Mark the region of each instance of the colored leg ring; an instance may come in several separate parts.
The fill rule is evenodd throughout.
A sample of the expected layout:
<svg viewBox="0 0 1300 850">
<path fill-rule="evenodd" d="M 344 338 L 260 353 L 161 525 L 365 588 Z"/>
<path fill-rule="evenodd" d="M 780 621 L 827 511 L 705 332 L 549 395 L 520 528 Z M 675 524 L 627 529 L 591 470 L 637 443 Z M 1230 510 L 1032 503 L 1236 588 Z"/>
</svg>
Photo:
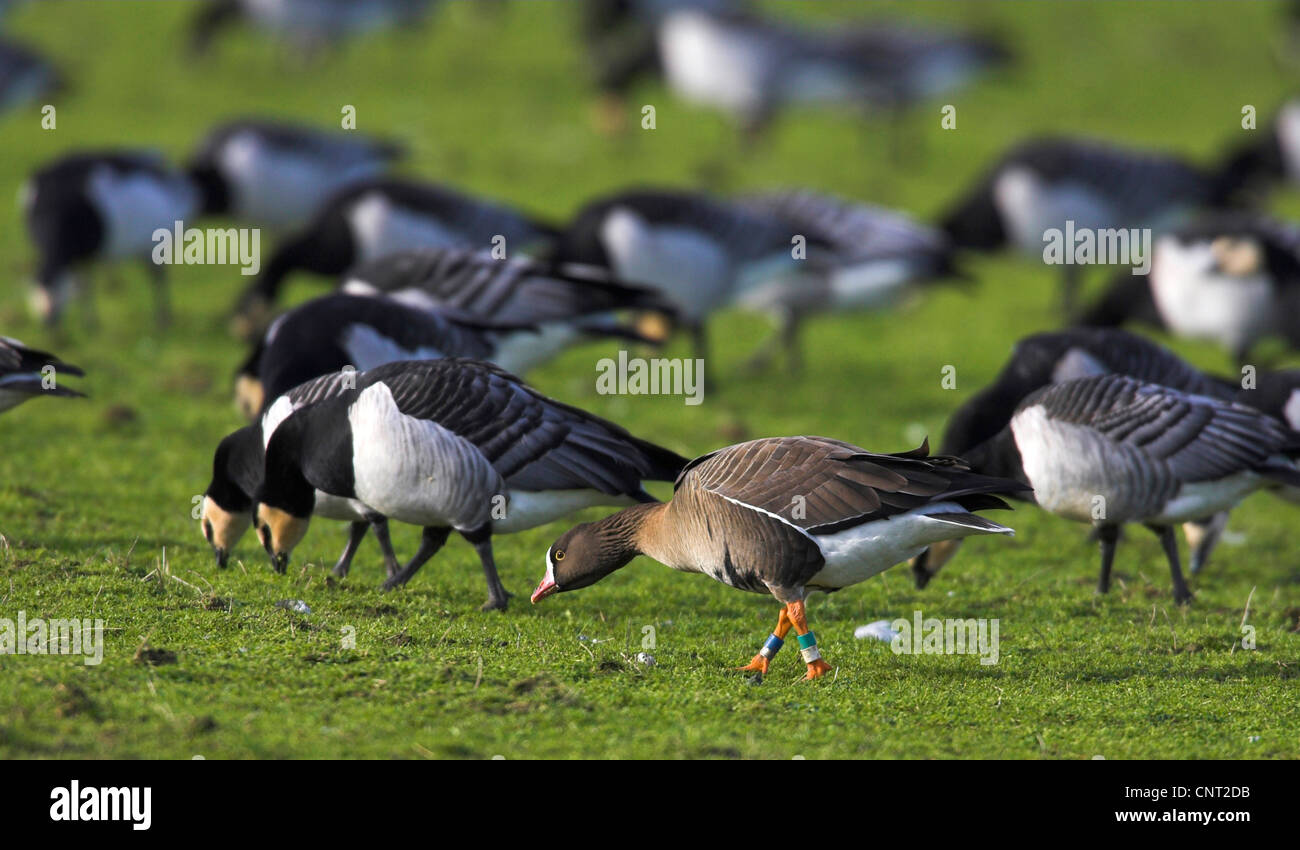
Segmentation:
<svg viewBox="0 0 1300 850">
<path fill-rule="evenodd" d="M 760 655 L 770 660 L 774 657 L 784 644 L 783 640 L 774 634 L 770 634 L 768 639 L 760 650 Z"/>
</svg>

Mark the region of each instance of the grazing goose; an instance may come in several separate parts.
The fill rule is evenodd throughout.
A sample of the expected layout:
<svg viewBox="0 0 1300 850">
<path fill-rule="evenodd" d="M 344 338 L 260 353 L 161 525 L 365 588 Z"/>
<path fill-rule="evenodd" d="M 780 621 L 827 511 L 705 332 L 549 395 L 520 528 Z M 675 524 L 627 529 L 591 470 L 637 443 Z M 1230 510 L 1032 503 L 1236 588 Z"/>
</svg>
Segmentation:
<svg viewBox="0 0 1300 850">
<path fill-rule="evenodd" d="M 536 326 L 536 333 L 516 334 L 500 356 L 487 357 L 512 372 L 523 373 L 556 355 L 563 348 L 589 335 L 642 338 L 615 318 L 615 311 L 633 310 L 672 314 L 672 307 L 651 290 L 618 282 L 607 269 L 524 258 L 497 260 L 481 252 L 451 248 L 392 253 L 355 267 L 345 275 L 342 291 L 355 294 L 386 294 L 406 304 L 428 310 L 451 309 L 492 322 Z"/>
<path fill-rule="evenodd" d="M 277 399 L 257 422 L 227 435 L 219 444 L 213 458 L 213 476 L 201 502 L 200 529 L 215 555 L 218 566 L 224 568 L 235 545 L 254 520 L 254 497 L 264 477 L 265 445 L 280 423 L 297 409 L 320 400 L 341 394 L 353 385 L 353 376 L 337 372 L 301 384 Z M 346 577 L 356 551 L 368 528 L 373 527 L 383 553 L 388 576 L 395 575 L 399 566 L 390 541 L 386 518 L 357 501 L 315 491 L 312 511 L 313 515 L 350 523 L 348 542 L 332 572 L 339 577 Z"/>
<path fill-rule="evenodd" d="M 691 461 L 677 478 L 671 502 L 636 505 L 597 522 L 581 524 L 560 536 L 547 552 L 547 570 L 532 596 L 533 603 L 551 594 L 590 586 L 643 554 L 681 571 L 703 573 L 734 588 L 773 595 L 783 606 L 776 630 L 745 669 L 764 673 L 791 626 L 797 633 L 809 680 L 832 669 L 821 657 L 805 618 L 804 603 L 810 590 L 832 592 L 871 578 L 938 541 L 980 534 L 1014 534 L 1013 530 L 971 513 L 981 509 L 1010 509 L 998 496 L 1024 487 L 1018 482 L 972 474 L 960 458 L 928 457 L 928 444 L 901 454 L 876 454 L 830 438 L 802 436 L 760 439 L 730 446 Z"/>
<path fill-rule="evenodd" d="M 517 378 L 490 364 L 462 359 L 394 362 L 357 375 L 355 389 L 298 410 L 281 423 L 267 444 L 266 475 L 257 497 L 256 521 L 261 538 L 276 569 L 283 572 L 291 552 L 308 528 L 315 490 L 359 501 L 385 517 L 425 527 L 420 548 L 410 562 L 384 584 L 386 590 L 405 584 L 444 543 L 453 528 L 475 547 L 482 563 L 490 596 L 482 609 L 505 609 L 508 597 L 498 578 L 491 546 L 492 535 L 529 529 L 589 506 L 654 501 L 642 488 L 642 480 L 672 480 L 685 463 L 684 457 L 634 437 L 615 424 L 540 395 Z"/>
<path fill-rule="evenodd" d="M 951 415 L 940 449 L 941 453 L 966 457 L 1007 427 L 1014 412 L 1025 398 L 1044 387 L 1086 377 L 1115 374 L 1193 394 L 1231 401 L 1237 386 L 1229 381 L 1202 373 L 1164 347 L 1123 330 L 1107 328 L 1078 328 L 1030 335 L 1017 342 L 1010 357 L 993 383 L 971 397 Z M 1205 563 L 1223 530 L 1227 515 L 1205 517 L 1185 524 L 1184 531 L 1193 552 L 1191 564 L 1195 572 Z M 961 541 L 948 541 L 934 546 L 914 559 L 912 568 L 917 587 L 922 589 L 955 555 Z M 1023 479 L 1018 464 L 1007 467 L 985 468 L 981 471 Z"/>
<path fill-rule="evenodd" d="M 708 359 L 705 323 L 708 315 L 739 293 L 769 277 L 797 268 L 793 240 L 797 233 L 789 223 L 774 215 L 761 215 L 701 194 L 670 190 L 634 190 L 593 201 L 579 212 L 557 243 L 556 261 L 608 267 L 619 279 L 652 287 L 675 308 L 679 319 L 692 335 L 696 357 Z M 826 246 L 811 235 L 807 239 L 810 257 Z"/>
<path fill-rule="evenodd" d="M 259 226 L 282 230 L 303 227 L 327 199 L 354 182 L 379 175 L 405 152 L 399 145 L 351 133 L 322 131 L 314 128 L 262 120 L 244 119 L 221 124 L 207 135 L 190 160 L 187 171 L 203 193 L 203 213 L 230 215 Z"/>
<path fill-rule="evenodd" d="M 1183 604 L 1192 598 L 1182 574 L 1172 526 L 1227 511 L 1252 492 L 1273 483 L 1300 486 L 1300 473 L 1284 454 L 1300 451 L 1295 435 L 1271 417 L 1249 407 L 1115 375 L 1103 375 L 1047 386 L 1020 403 L 1007 429 L 967 454 L 973 468 L 989 472 L 1017 468 L 1033 487 L 1035 501 L 1042 508 L 1063 517 L 1093 525 L 1101 544 L 1100 594 L 1108 590 L 1116 543 L 1121 526 L 1140 521 L 1159 536 L 1170 566 L 1175 601 Z"/>
<path fill-rule="evenodd" d="M 27 347 L 19 341 L 8 337 L 0 337 L 0 413 L 7 411 L 32 398 L 42 396 L 85 397 L 82 393 L 58 385 L 59 376 L 64 375 L 83 376 L 84 372 L 79 368 L 63 361 L 53 354 Z"/>
<path fill-rule="evenodd" d="M 434 0 L 207 0 L 191 23 L 190 48 L 196 54 L 205 54 L 219 33 L 239 23 L 245 23 L 289 44 L 298 50 L 308 53 L 335 46 L 346 39 L 385 29 L 406 28 L 422 22 Z"/>
<path fill-rule="evenodd" d="M 1078 232 L 1112 229 L 1167 229 L 1197 210 L 1228 205 L 1239 186 L 1224 175 L 1207 173 L 1177 157 L 1116 146 L 1108 143 L 1047 137 L 1024 142 L 1006 153 L 981 179 L 974 189 L 946 214 L 941 224 L 958 247 L 990 252 L 1008 246 L 1040 259 L 1044 256 L 1044 233 L 1051 229 Z M 1079 285 L 1080 265 L 1062 264 L 1064 278 L 1063 301 L 1072 315 Z"/>
<path fill-rule="evenodd" d="M 891 210 L 806 191 L 791 191 L 759 195 L 742 201 L 743 208 L 767 216 L 776 216 L 789 224 L 792 233 L 811 234 L 826 245 L 832 256 L 820 262 L 814 260 L 788 274 L 767 279 L 738 294 L 737 301 L 741 306 L 775 315 L 780 330 L 750 363 L 754 366 L 763 365 L 775 352 L 775 343 L 780 342 L 793 362 L 798 363 L 797 333 L 802 318 L 818 312 L 884 308 L 896 302 L 916 285 L 958 275 L 953 264 L 953 250 L 945 234 Z"/>
<path fill-rule="evenodd" d="M 0 112 L 21 107 L 48 97 L 63 88 L 63 82 L 57 70 L 47 61 L 27 48 L 7 40 L 0 40 Z"/>
<path fill-rule="evenodd" d="M 1119 280 L 1082 319 L 1086 323 L 1096 325 L 1146 321 L 1183 338 L 1211 340 L 1225 348 L 1238 364 L 1245 362 L 1258 342 L 1269 336 L 1279 336 L 1293 348 L 1300 349 L 1300 227 L 1257 214 L 1223 213 L 1202 218 L 1160 236 L 1155 242 L 1151 269 L 1144 282 L 1149 292 L 1142 296 L 1139 283 Z"/>
<path fill-rule="evenodd" d="M 39 314 L 49 324 L 57 323 L 87 263 L 133 259 L 145 263 L 153 283 L 158 321 L 166 325 L 169 317 L 164 266 L 152 262 L 155 229 L 172 230 L 176 222 L 190 218 L 198 210 L 199 194 L 187 177 L 171 169 L 153 154 L 131 151 L 69 154 L 38 170 L 22 189 L 21 200 L 27 227 L 38 254 L 34 303 Z"/>
<path fill-rule="evenodd" d="M 428 310 L 413 307 L 388 297 L 335 294 L 310 300 L 275 319 L 236 377 L 236 402 L 249 418 L 261 412 L 262 404 L 313 378 L 349 368 L 359 372 L 393 361 L 447 357 L 467 357 L 494 361 L 508 370 L 521 365 L 510 354 L 520 349 L 517 337 L 538 335 L 532 326 L 494 323 L 448 309 Z"/>
<path fill-rule="evenodd" d="M 280 243 L 255 280 L 244 293 L 237 308 L 239 331 L 244 334 L 261 330 L 265 314 L 289 274 L 299 269 L 320 275 L 339 276 L 353 266 L 392 252 L 445 247 L 466 247 L 477 250 L 494 249 L 494 240 L 503 239 L 509 257 L 548 245 L 555 234 L 552 229 L 506 207 L 466 196 L 442 187 L 391 178 L 375 178 L 357 183 L 328 200 L 305 229 Z"/>
<path fill-rule="evenodd" d="M 782 107 L 797 103 L 902 108 L 918 100 L 939 95 L 965 85 L 976 73 L 1007 60 L 1005 49 L 985 38 L 882 23 L 842 27 L 821 31 L 799 28 L 747 12 L 683 8 L 664 16 L 658 29 L 659 56 L 669 87 L 683 99 L 729 113 L 749 136 L 759 133 Z"/>
</svg>

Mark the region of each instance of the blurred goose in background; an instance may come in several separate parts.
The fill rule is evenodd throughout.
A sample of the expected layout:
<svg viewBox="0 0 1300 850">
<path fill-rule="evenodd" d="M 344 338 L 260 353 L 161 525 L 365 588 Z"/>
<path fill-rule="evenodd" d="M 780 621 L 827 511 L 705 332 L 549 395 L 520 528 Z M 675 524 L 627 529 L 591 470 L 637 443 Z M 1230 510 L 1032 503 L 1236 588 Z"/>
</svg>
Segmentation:
<svg viewBox="0 0 1300 850">
<path fill-rule="evenodd" d="M 1018 341 L 995 381 L 969 398 L 950 417 L 940 449 L 942 454 L 971 457 L 1008 426 L 1013 414 L 1024 399 L 1043 387 L 1087 377 L 1115 374 L 1189 393 L 1229 401 L 1237 394 L 1237 383 L 1202 373 L 1163 346 L 1123 330 L 1106 328 L 1080 328 L 1031 335 Z M 1195 573 L 1206 563 L 1226 525 L 1226 514 L 1200 517 L 1185 524 L 1184 533 L 1192 550 L 1191 565 Z M 959 540 L 934 546 L 913 560 L 912 568 L 917 587 L 922 589 L 955 555 L 960 544 Z M 998 466 L 994 462 L 1015 460 L 1010 455 L 993 455 L 983 459 L 982 471 L 1015 478 L 1022 474 L 1018 465 Z"/>
<path fill-rule="evenodd" d="M 788 222 L 791 232 L 812 236 L 826 247 L 829 256 L 810 261 L 786 274 L 764 280 L 739 293 L 736 300 L 741 306 L 774 315 L 780 329 L 749 363 L 755 367 L 767 364 L 780 344 L 794 365 L 800 362 L 797 334 L 802 319 L 821 312 L 883 309 L 896 303 L 920 284 L 961 276 L 953 265 L 953 249 L 945 234 L 895 211 L 807 191 L 789 191 L 758 195 L 740 200 L 744 209 Z"/>
<path fill-rule="evenodd" d="M 358 180 L 377 176 L 405 154 L 403 148 L 395 143 L 349 132 L 329 132 L 305 126 L 254 119 L 240 119 L 217 126 L 200 143 L 188 164 L 188 172 L 203 193 L 203 213 L 226 215 L 257 225 L 279 230 L 304 227 L 320 207 L 332 195 Z"/>
<path fill-rule="evenodd" d="M 358 372 L 397 360 L 432 359 L 449 356 L 493 360 L 500 354 L 503 366 L 516 364 L 508 354 L 509 342 L 515 335 L 537 335 L 534 328 L 493 323 L 451 310 L 423 310 L 386 297 L 333 294 L 310 300 L 278 317 L 256 345 L 236 378 L 236 404 L 249 419 L 261 413 L 263 404 L 310 379 L 347 368 Z"/>
<path fill-rule="evenodd" d="M 440 186 L 385 177 L 363 180 L 329 199 L 305 228 L 281 242 L 241 298 L 236 311 L 236 331 L 245 337 L 263 329 L 267 312 L 289 274 L 300 269 L 319 275 L 339 276 L 353 266 L 393 252 L 446 247 L 463 247 L 486 251 L 498 246 L 511 257 L 547 248 L 556 234 L 552 228 L 508 207 L 470 197 Z"/>
<path fill-rule="evenodd" d="M 1032 485 L 1036 504 L 1054 514 L 1094 526 L 1101 545 L 1100 594 L 1108 590 L 1116 543 L 1121 526 L 1139 521 L 1159 536 L 1169 564 L 1175 599 L 1181 605 L 1192 598 L 1181 571 L 1173 526 L 1228 511 L 1256 489 L 1277 484 L 1300 486 L 1300 472 L 1287 457 L 1300 451 L 1298 437 L 1275 419 L 1253 408 L 1113 374 L 1052 384 L 1028 396 L 1017 408 L 1008 427 L 967 454 L 972 468 L 989 474 L 1013 469 Z"/>
<path fill-rule="evenodd" d="M 596 86 L 600 94 L 594 116 L 597 129 L 612 133 L 623 129 L 628 125 L 627 108 L 623 98 L 642 76 L 662 76 L 656 41 L 658 28 L 664 17 L 675 10 L 693 8 L 720 11 L 742 7 L 738 0 L 581 0 L 580 35 L 585 47 Z"/>
<path fill-rule="evenodd" d="M 643 489 L 642 480 L 673 480 L 686 461 L 671 451 L 634 437 L 617 425 L 540 395 L 517 378 L 487 363 L 458 359 L 391 363 L 358 375 L 354 390 L 300 409 L 281 422 L 267 445 L 266 477 L 257 495 L 256 521 L 260 536 L 277 570 L 283 571 L 291 552 L 308 528 L 315 490 L 357 500 L 384 516 L 425 527 L 420 548 L 410 562 L 383 586 L 388 590 L 406 583 L 443 545 L 453 528 L 476 548 L 490 593 L 483 610 L 506 609 L 508 596 L 498 577 L 492 551 L 491 535 L 519 531 L 547 523 L 584 507 L 654 501 Z"/>
<path fill-rule="evenodd" d="M 672 306 L 652 290 L 618 282 L 608 269 L 525 258 L 497 260 L 484 253 L 463 249 L 431 249 L 389 254 L 349 270 L 340 289 L 349 294 L 384 294 L 413 307 L 428 310 L 450 309 L 492 322 L 533 326 L 536 332 L 518 335 L 506 346 L 508 353 L 490 359 L 520 374 L 547 360 L 571 344 L 593 336 L 625 337 L 642 341 L 648 340 L 615 317 L 618 312 L 633 310 L 672 316 Z"/>
<path fill-rule="evenodd" d="M 253 522 L 254 497 L 264 477 L 265 444 L 281 422 L 300 407 L 340 394 L 354 385 L 354 376 L 335 371 L 299 385 L 275 400 L 257 421 L 226 436 L 219 444 L 213 459 L 213 476 L 201 502 L 200 527 L 204 538 L 213 549 L 218 567 L 224 568 L 234 547 Z M 350 523 L 348 541 L 332 572 L 341 579 L 347 575 L 358 547 L 368 529 L 373 527 L 384 557 L 387 575 L 394 576 L 400 567 L 391 545 L 386 518 L 354 500 L 338 498 L 319 491 L 314 494 L 313 515 Z"/>
<path fill-rule="evenodd" d="M 54 95 L 64 87 L 63 80 L 55 67 L 36 53 L 25 47 L 8 40 L 0 39 L 0 113 L 26 105 Z"/>
<path fill-rule="evenodd" d="M 1229 151 L 1222 166 L 1224 174 L 1232 174 L 1244 188 L 1265 192 L 1277 186 L 1300 184 L 1300 96 L 1286 101 L 1267 124 L 1247 134 L 1250 141 Z"/>
<path fill-rule="evenodd" d="M 747 211 L 734 204 L 688 191 L 637 189 L 595 200 L 580 210 L 559 240 L 553 258 L 557 262 L 593 265 L 608 269 L 619 279 L 652 288 L 675 308 L 679 321 L 692 335 L 695 357 L 707 359 L 708 347 L 705 323 L 710 313 L 729 302 L 739 293 L 772 276 L 795 269 L 800 261 L 794 257 L 796 230 L 780 217 Z M 809 257 L 828 247 L 814 234 L 806 236 Z"/>
<path fill-rule="evenodd" d="M 405 29 L 423 22 L 434 4 L 434 0 L 206 0 L 192 20 L 190 30 L 190 48 L 197 55 L 208 53 L 216 36 L 238 24 L 248 25 L 286 43 L 306 55 L 337 46 L 345 40 L 385 29 Z"/>
<path fill-rule="evenodd" d="M 32 398 L 40 396 L 84 397 L 84 394 L 58 385 L 59 378 L 64 375 L 83 376 L 84 372 L 79 368 L 63 361 L 55 355 L 25 346 L 22 342 L 8 337 L 0 337 L 0 413 L 7 411 Z"/>
<path fill-rule="evenodd" d="M 773 595 L 783 607 L 775 632 L 745 669 L 764 674 L 791 627 L 797 633 L 809 680 L 833 669 L 821 657 L 805 618 L 805 600 L 810 590 L 832 592 L 869 579 L 936 542 L 979 534 L 1014 534 L 1012 529 L 974 514 L 978 510 L 1010 508 L 999 496 L 1024 488 L 1020 482 L 973 474 L 959 458 L 928 457 L 928 446 L 900 454 L 876 454 L 830 438 L 804 436 L 761 439 L 730 446 L 691 461 L 676 479 L 672 501 L 634 506 L 599 521 L 579 525 L 559 537 L 547 552 L 545 573 L 531 600 L 592 585 L 643 554 L 675 569 L 703 574 L 737 589 Z"/>
<path fill-rule="evenodd" d="M 152 262 L 155 229 L 172 230 L 176 222 L 191 218 L 199 210 L 199 191 L 186 175 L 172 169 L 158 156 L 149 152 L 123 151 L 70 153 L 39 169 L 23 187 L 19 198 L 29 234 L 38 254 L 33 301 L 37 312 L 49 325 L 57 322 L 78 284 L 88 289 L 84 268 L 91 263 L 138 259 L 146 265 L 153 285 L 158 324 L 165 325 L 170 319 L 164 266 Z M 87 313 L 93 315 L 93 304 L 87 302 Z"/>
<path fill-rule="evenodd" d="M 1009 59 L 1008 50 L 991 39 L 894 23 L 847 24 L 818 31 L 739 10 L 715 10 L 688 7 L 664 15 L 658 29 L 658 53 L 669 87 L 686 101 L 722 110 L 734 118 L 749 137 L 761 131 L 779 110 L 792 104 L 832 104 L 900 110 L 920 100 L 938 96 L 966 85 L 978 74 Z"/>
<path fill-rule="evenodd" d="M 1044 255 L 1044 232 L 1054 229 L 1066 232 L 1069 221 L 1074 232 L 1114 229 L 1150 229 L 1159 232 L 1183 222 L 1197 211 L 1231 205 L 1240 186 L 1231 175 L 1209 173 L 1177 157 L 1096 141 L 1049 137 L 1030 140 L 1011 149 L 990 168 L 971 191 L 947 212 L 940 223 L 957 247 L 988 252 L 1010 247 L 1041 260 Z M 1067 316 L 1074 314 L 1082 269 L 1078 264 L 1062 264 L 1063 279 L 1062 300 Z"/>
<path fill-rule="evenodd" d="M 1179 337 L 1214 341 L 1228 351 L 1236 364 L 1244 363 L 1258 342 L 1267 337 L 1281 337 L 1292 349 L 1300 349 L 1300 227 L 1257 214 L 1225 212 L 1206 216 L 1156 238 L 1150 272 L 1144 277 L 1121 273 L 1106 293 L 1080 317 L 1080 323 L 1095 326 L 1140 322 L 1160 327 Z"/>
</svg>

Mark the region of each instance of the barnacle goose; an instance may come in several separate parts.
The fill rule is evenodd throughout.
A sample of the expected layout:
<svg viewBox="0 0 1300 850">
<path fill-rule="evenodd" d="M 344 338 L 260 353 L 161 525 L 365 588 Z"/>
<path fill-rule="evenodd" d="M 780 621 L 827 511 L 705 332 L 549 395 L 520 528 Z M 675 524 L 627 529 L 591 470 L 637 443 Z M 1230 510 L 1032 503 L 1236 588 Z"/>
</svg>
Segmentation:
<svg viewBox="0 0 1300 850">
<path fill-rule="evenodd" d="M 48 61 L 26 47 L 0 38 L 0 113 L 48 98 L 65 87 L 62 77 Z"/>
<path fill-rule="evenodd" d="M 355 265 L 390 253 L 428 248 L 463 247 L 486 251 L 502 246 L 509 257 L 549 248 L 555 232 L 552 228 L 508 207 L 475 198 L 432 184 L 382 177 L 360 181 L 329 199 L 304 229 L 280 242 L 254 282 L 245 290 L 237 306 L 236 330 L 245 336 L 261 330 L 266 314 L 288 275 L 299 269 L 320 275 L 339 276 Z"/>
<path fill-rule="evenodd" d="M 192 20 L 190 32 L 190 48 L 196 54 L 206 53 L 219 33 L 242 22 L 288 43 L 297 49 L 308 52 L 335 45 L 346 39 L 385 29 L 405 28 L 418 24 L 425 18 L 434 0 L 206 0 Z"/>
<path fill-rule="evenodd" d="M 40 396 L 84 397 L 84 394 L 59 385 L 61 375 L 83 376 L 84 372 L 80 368 L 65 362 L 53 354 L 28 347 L 18 340 L 7 337 L 0 337 L 0 413 L 7 411 L 32 398 Z"/>
<path fill-rule="evenodd" d="M 140 151 L 78 152 L 60 157 L 37 171 L 26 184 L 20 196 L 27 228 L 38 254 L 34 300 L 38 314 L 50 325 L 58 321 L 87 263 L 130 259 L 145 262 L 152 280 L 159 324 L 169 321 L 165 268 L 151 261 L 155 229 L 171 230 L 176 222 L 188 219 L 198 211 L 199 193 L 191 181 L 183 174 L 172 169 L 157 155 Z"/>
<path fill-rule="evenodd" d="M 327 199 L 354 182 L 379 175 L 405 154 L 398 144 L 351 133 L 324 131 L 310 127 L 257 119 L 240 119 L 217 126 L 203 139 L 189 161 L 188 172 L 203 193 L 203 213 L 223 214 L 280 231 L 304 226 Z"/>
<path fill-rule="evenodd" d="M 385 589 L 403 585 L 444 543 L 453 528 L 475 546 L 483 566 L 490 596 L 483 609 L 505 609 L 508 597 L 495 571 L 491 535 L 528 529 L 587 506 L 652 501 L 641 485 L 643 480 L 673 480 L 686 461 L 675 453 L 634 437 L 613 423 L 544 397 L 507 372 L 478 360 L 450 359 L 390 363 L 357 375 L 355 389 L 298 410 L 280 423 L 267 446 L 265 478 L 257 496 L 256 522 L 259 534 L 276 568 L 283 571 L 291 552 L 308 528 L 315 490 L 359 501 L 386 517 L 425 527 L 420 549 L 402 571 L 385 582 Z"/>
</svg>

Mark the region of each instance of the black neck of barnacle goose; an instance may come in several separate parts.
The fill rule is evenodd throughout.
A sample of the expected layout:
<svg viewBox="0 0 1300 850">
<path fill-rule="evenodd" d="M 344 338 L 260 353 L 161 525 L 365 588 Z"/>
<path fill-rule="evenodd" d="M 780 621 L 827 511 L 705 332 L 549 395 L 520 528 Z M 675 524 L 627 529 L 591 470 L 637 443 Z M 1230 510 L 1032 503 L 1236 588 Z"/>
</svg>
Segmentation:
<svg viewBox="0 0 1300 850">
<path fill-rule="evenodd" d="M 188 166 L 187 175 L 198 190 L 202 199 L 201 209 L 202 213 L 212 215 L 222 214 L 230 211 L 230 193 L 228 183 L 210 159 L 197 159 Z"/>
<path fill-rule="evenodd" d="M 280 243 L 257 277 L 244 293 L 245 302 L 254 294 L 269 302 L 273 301 L 288 274 L 299 269 L 321 275 L 331 276 L 343 274 L 355 260 L 356 247 L 349 224 L 340 208 L 340 203 L 335 203 L 320 213 L 308 228 Z"/>
<path fill-rule="evenodd" d="M 991 439 L 1007 426 L 1014 410 L 1023 397 L 1038 387 L 1021 385 L 1003 375 L 997 382 L 978 392 L 957 409 L 950 418 L 938 454 L 966 457 L 967 452 Z"/>
<path fill-rule="evenodd" d="M 266 447 L 264 480 L 257 496 L 258 501 L 298 517 L 309 517 L 313 511 L 316 489 L 348 498 L 355 494 L 351 458 L 351 430 L 346 418 L 346 408 L 332 404 L 339 399 L 331 399 L 298 410 L 279 424 Z"/>
<path fill-rule="evenodd" d="M 212 480 L 204 494 L 228 513 L 246 512 L 252 508 L 252 497 L 262 482 L 263 464 L 262 434 L 260 424 L 254 424 L 235 431 L 223 438 L 214 455 Z"/>
<path fill-rule="evenodd" d="M 950 209 L 939 222 L 939 226 L 951 239 L 954 245 L 960 248 L 989 251 L 999 249 L 1006 243 L 1006 235 L 1001 216 L 994 199 L 993 184 L 997 175 L 996 171 L 988 174 L 973 191 Z"/>
</svg>

